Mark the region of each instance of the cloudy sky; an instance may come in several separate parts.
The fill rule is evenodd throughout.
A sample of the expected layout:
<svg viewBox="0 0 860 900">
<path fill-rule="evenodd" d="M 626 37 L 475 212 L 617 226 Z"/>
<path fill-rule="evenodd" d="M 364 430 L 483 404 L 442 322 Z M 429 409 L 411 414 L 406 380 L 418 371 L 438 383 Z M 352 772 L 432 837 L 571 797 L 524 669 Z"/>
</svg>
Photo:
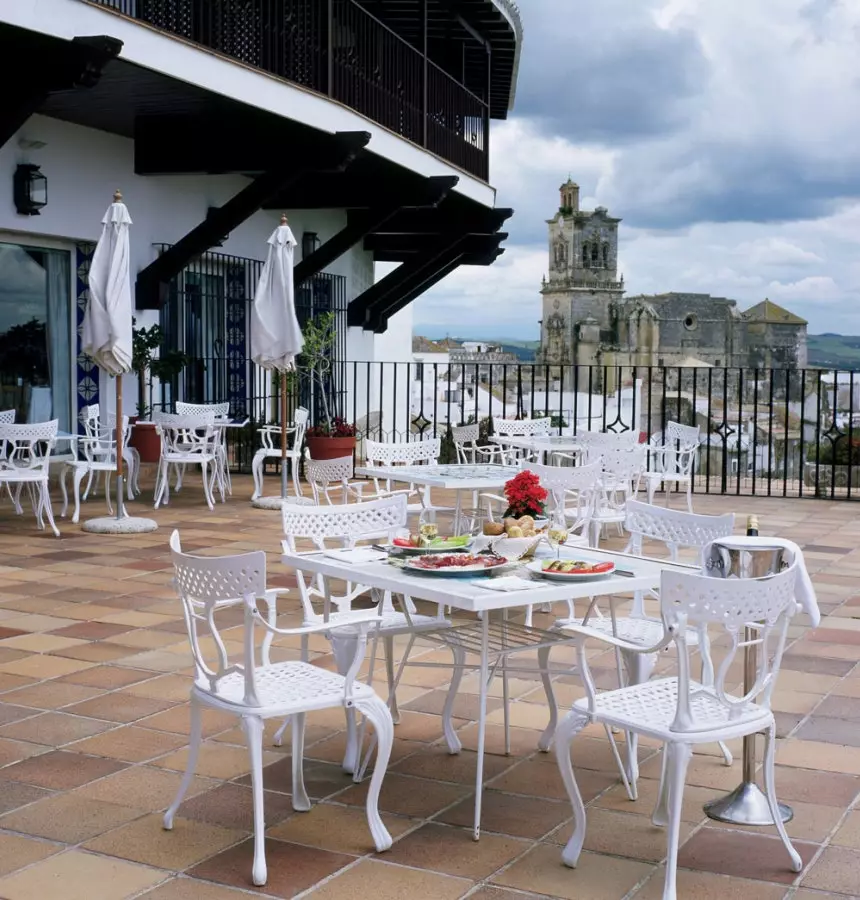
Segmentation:
<svg viewBox="0 0 860 900">
<path fill-rule="evenodd" d="M 415 303 L 416 334 L 537 338 L 540 314 L 539 281 L 547 266 L 546 221 L 558 207 L 557 187 L 569 174 L 581 185 L 583 209 L 602 204 L 621 217 L 620 264 L 630 294 L 691 290 L 736 298 L 743 307 L 768 297 L 809 319 L 811 333 L 830 331 L 860 334 L 860 2 L 852 0 L 520 0 L 525 34 L 516 108 L 507 121 L 494 123 L 491 141 L 491 180 L 498 190 L 497 205 L 514 207 L 506 253 L 490 268 L 462 267 Z"/>
</svg>

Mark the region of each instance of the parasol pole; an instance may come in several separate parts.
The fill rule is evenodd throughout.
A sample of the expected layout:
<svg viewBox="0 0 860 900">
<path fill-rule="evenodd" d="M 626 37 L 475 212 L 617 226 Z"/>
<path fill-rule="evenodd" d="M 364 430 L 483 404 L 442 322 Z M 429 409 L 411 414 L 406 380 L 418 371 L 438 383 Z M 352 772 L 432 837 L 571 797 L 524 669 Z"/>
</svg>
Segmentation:
<svg viewBox="0 0 860 900">
<path fill-rule="evenodd" d="M 123 506 L 122 502 L 123 496 L 123 446 L 122 442 L 123 436 L 122 421 L 123 411 L 122 395 L 123 381 L 123 373 L 120 372 L 116 377 L 116 444 L 117 506 L 116 517 L 118 521 L 122 518 Z M 122 201 L 122 193 L 116 189 L 113 199 L 116 204 Z"/>
<path fill-rule="evenodd" d="M 286 469 L 287 451 L 287 376 L 286 369 L 281 371 L 281 485 L 281 500 L 287 500 L 287 473 Z M 286 214 L 282 213 L 280 220 L 280 226 L 287 226 L 288 222 Z"/>
</svg>

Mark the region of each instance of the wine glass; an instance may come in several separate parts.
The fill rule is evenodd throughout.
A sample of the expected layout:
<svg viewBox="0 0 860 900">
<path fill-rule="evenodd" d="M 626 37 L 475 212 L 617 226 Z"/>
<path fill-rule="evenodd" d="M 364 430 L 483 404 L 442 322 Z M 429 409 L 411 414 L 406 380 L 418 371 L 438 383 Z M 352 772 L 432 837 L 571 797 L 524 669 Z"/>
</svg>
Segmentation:
<svg viewBox="0 0 860 900">
<path fill-rule="evenodd" d="M 429 546 L 438 536 L 438 526 L 436 522 L 435 510 L 422 507 L 419 518 L 419 528 L 420 542 L 422 546 Z"/>
<path fill-rule="evenodd" d="M 560 559 L 560 549 L 567 541 L 569 537 L 569 532 L 565 516 L 563 510 L 557 510 L 552 513 L 549 519 L 546 532 L 546 537 L 549 544 L 555 551 L 556 559 Z"/>
</svg>

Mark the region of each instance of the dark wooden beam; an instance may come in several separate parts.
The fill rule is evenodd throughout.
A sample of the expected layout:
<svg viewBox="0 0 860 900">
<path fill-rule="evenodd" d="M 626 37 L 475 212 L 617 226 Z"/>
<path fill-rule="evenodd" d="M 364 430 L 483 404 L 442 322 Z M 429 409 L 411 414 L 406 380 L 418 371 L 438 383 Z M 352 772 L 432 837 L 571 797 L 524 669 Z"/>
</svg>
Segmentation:
<svg viewBox="0 0 860 900">
<path fill-rule="evenodd" d="M 388 220 L 395 216 L 404 204 L 396 205 L 388 205 L 358 212 L 349 218 L 347 225 L 306 258 L 301 260 L 294 268 L 294 282 L 298 284 L 321 271 L 371 232 L 383 227 Z M 456 176 L 434 176 L 426 179 L 420 190 L 402 197 L 403 202 L 426 203 L 430 209 L 442 201 L 459 180 Z"/>
<path fill-rule="evenodd" d="M 347 323 L 351 326 L 367 327 L 370 310 L 377 304 L 393 293 L 401 293 L 412 288 L 411 281 L 420 276 L 421 272 L 456 247 L 465 236 L 461 233 L 455 233 L 438 238 L 420 254 L 416 255 L 415 259 L 405 262 L 350 302 L 347 314 Z"/>
<path fill-rule="evenodd" d="M 108 36 L 82 36 L 63 43 L 61 47 L 46 53 L 34 53 L 25 40 L 13 39 L 10 47 L 4 39 L 0 48 L 0 77 L 6 86 L 4 102 L 0 108 L 0 148 L 4 145 L 46 101 L 52 92 L 80 88 L 90 88 L 97 84 L 105 66 L 119 55 L 123 45 L 121 41 Z"/>
<path fill-rule="evenodd" d="M 379 229 L 379 233 L 394 234 L 441 234 L 456 229 L 467 230 L 474 233 L 491 233 L 497 231 L 513 214 L 513 210 L 509 208 L 488 209 L 484 208 L 464 208 L 462 203 L 451 202 L 450 198 L 434 209 L 406 209 L 385 223 L 384 229 Z"/>
<path fill-rule="evenodd" d="M 399 173 L 387 167 L 370 163 L 362 157 L 347 173 L 339 176 L 310 177 L 284 195 L 273 197 L 264 204 L 264 209 L 370 209 L 386 205 L 401 206 L 403 196 L 410 196 L 419 191 L 426 180 L 411 173 Z"/>
<path fill-rule="evenodd" d="M 479 246 L 475 240 L 468 242 L 478 236 L 468 236 L 450 247 L 446 252 L 423 264 L 418 260 L 400 267 L 412 266 L 413 273 L 402 280 L 398 287 L 374 303 L 366 314 L 366 327 L 379 334 L 386 330 L 390 318 L 461 265 L 489 265 L 504 252 L 499 245 L 509 236 L 505 233 L 483 236 Z"/>
<path fill-rule="evenodd" d="M 364 249 L 373 252 L 381 259 L 388 256 L 406 255 L 421 252 L 443 235 L 415 234 L 396 234 L 374 233 L 367 236 L 364 240 Z M 486 238 L 496 237 L 498 233 L 492 234 L 481 233 L 477 234 L 470 233 L 463 238 L 466 248 L 464 252 L 478 252 L 486 245 Z"/>
<path fill-rule="evenodd" d="M 285 156 L 280 167 L 258 177 L 221 207 L 213 212 L 202 222 L 138 274 L 136 286 L 136 300 L 138 309 L 159 308 L 166 298 L 169 283 L 190 261 L 204 253 L 261 208 L 264 201 L 304 178 L 310 171 L 331 171 L 345 168 L 371 139 L 368 132 L 344 132 L 324 137 L 314 153 L 292 157 Z"/>
</svg>

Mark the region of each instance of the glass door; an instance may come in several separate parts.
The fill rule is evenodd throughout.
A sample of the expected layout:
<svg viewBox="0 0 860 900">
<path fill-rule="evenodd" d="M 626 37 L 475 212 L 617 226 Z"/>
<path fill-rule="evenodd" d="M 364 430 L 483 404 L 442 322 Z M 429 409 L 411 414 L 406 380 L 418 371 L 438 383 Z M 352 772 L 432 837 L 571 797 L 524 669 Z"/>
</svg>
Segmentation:
<svg viewBox="0 0 860 900">
<path fill-rule="evenodd" d="M 36 422 L 58 418 L 60 430 L 70 431 L 72 402 L 71 252 L 13 243 L 0 242 L 0 410 L 15 409 L 17 422 Z"/>
<path fill-rule="evenodd" d="M 226 282 L 224 272 L 216 271 L 186 271 L 183 276 L 184 324 L 184 352 L 191 359 L 185 370 L 185 397 L 189 402 L 200 403 L 224 402 L 227 398 L 227 378 L 225 348 L 226 316 Z"/>
</svg>

